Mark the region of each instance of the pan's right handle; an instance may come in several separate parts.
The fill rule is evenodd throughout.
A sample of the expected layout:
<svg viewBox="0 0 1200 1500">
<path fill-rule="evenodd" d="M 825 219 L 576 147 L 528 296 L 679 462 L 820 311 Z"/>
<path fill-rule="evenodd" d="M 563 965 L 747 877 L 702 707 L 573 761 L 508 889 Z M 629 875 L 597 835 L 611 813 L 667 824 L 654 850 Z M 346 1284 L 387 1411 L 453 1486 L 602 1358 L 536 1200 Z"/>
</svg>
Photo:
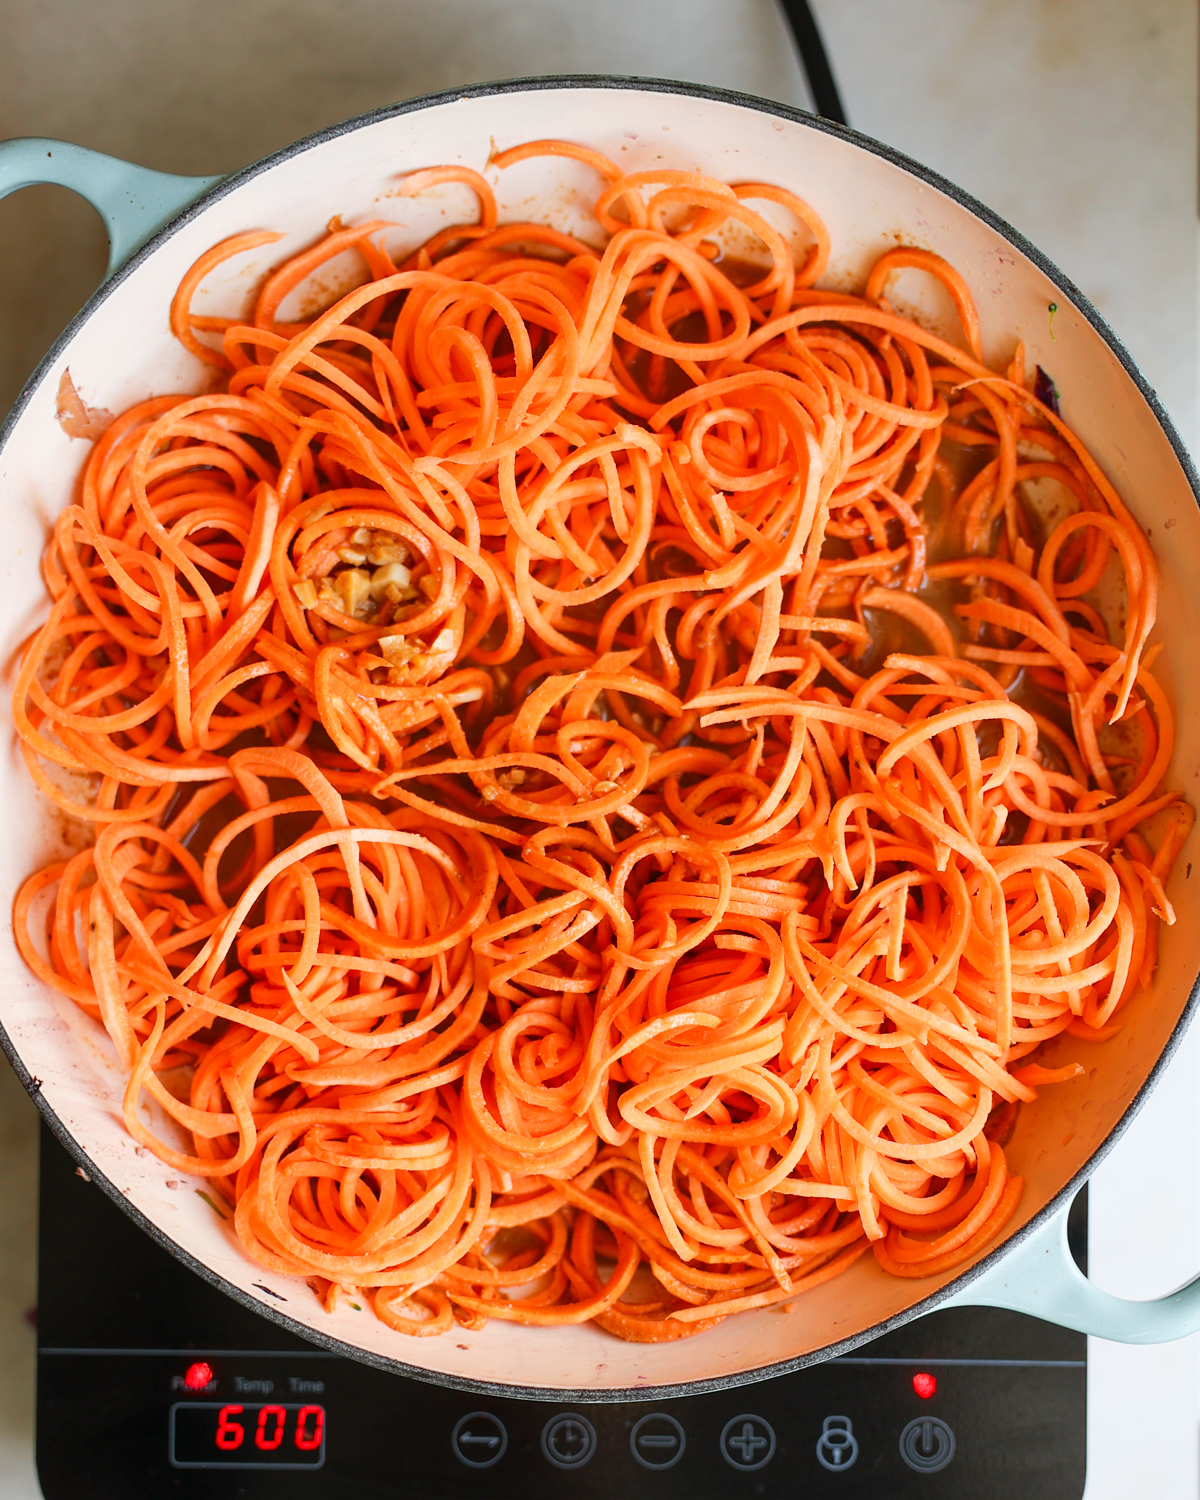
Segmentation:
<svg viewBox="0 0 1200 1500">
<path fill-rule="evenodd" d="M 102 217 L 108 234 L 110 250 L 107 276 L 111 275 L 156 232 L 220 181 L 220 177 L 186 177 L 157 172 L 71 144 L 50 139 L 22 138 L 0 142 L 0 198 L 27 185 L 56 184 L 72 189 L 90 202 Z"/>
<path fill-rule="evenodd" d="M 1200 1277 L 1164 1297 L 1146 1301 L 1129 1301 L 1098 1288 L 1078 1270 L 1067 1243 L 1067 1210 L 1063 1210 L 999 1260 L 998 1264 L 971 1283 L 946 1305 L 996 1307 L 1022 1312 L 1065 1327 L 1116 1342 L 1131 1344 L 1163 1344 L 1200 1331 Z"/>
</svg>

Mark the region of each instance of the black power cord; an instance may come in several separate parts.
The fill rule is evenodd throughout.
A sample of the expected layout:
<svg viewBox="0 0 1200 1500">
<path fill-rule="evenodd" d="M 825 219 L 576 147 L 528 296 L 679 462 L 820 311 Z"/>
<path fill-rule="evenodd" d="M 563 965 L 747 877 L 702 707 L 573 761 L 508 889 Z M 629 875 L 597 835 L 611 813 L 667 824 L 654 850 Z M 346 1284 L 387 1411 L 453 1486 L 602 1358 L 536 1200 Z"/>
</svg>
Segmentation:
<svg viewBox="0 0 1200 1500">
<path fill-rule="evenodd" d="M 781 8 L 797 44 L 817 113 L 822 117 L 844 126 L 848 123 L 845 112 L 819 29 L 807 0 L 781 0 Z"/>
</svg>

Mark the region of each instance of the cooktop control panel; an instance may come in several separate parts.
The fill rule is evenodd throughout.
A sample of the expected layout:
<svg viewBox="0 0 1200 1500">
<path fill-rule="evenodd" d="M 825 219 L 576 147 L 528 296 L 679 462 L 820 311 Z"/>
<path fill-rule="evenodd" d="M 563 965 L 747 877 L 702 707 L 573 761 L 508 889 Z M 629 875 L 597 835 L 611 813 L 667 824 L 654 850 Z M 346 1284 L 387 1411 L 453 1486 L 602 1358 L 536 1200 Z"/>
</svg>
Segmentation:
<svg viewBox="0 0 1200 1500">
<path fill-rule="evenodd" d="M 82 1180 L 61 1147 L 43 1131 L 38 1466 L 46 1500 L 124 1500 L 133 1495 L 259 1500 L 498 1500 L 518 1490 L 530 1500 L 606 1500 L 627 1496 L 726 1500 L 837 1496 L 848 1499 L 1067 1500 L 1083 1495 L 1086 1340 L 1035 1320 L 980 1308 L 936 1312 L 837 1360 L 777 1378 L 690 1398 L 614 1404 L 496 1398 L 405 1379 L 310 1346 L 212 1289 L 140 1232 L 97 1187 Z M 1082 1242 L 1085 1208 L 1079 1204 L 1073 1228 Z"/>
</svg>

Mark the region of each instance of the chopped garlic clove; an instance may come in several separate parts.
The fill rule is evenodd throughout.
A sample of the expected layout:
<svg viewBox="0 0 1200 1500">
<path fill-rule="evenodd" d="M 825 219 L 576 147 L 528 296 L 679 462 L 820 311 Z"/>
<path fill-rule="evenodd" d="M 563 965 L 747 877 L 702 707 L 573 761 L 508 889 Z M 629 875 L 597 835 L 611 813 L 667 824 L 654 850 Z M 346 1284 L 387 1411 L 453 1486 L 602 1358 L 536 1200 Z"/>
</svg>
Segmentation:
<svg viewBox="0 0 1200 1500">
<path fill-rule="evenodd" d="M 394 563 L 407 564 L 410 558 L 409 550 L 401 540 L 387 533 L 375 532 L 367 548 L 367 558 L 373 565 L 382 565 Z"/>
<path fill-rule="evenodd" d="M 366 562 L 378 566 L 392 563 L 407 564 L 410 559 L 409 549 L 401 539 L 392 533 L 359 526 L 352 533 L 348 543 L 337 550 L 342 561 L 358 566 Z"/>
<path fill-rule="evenodd" d="M 340 598 L 343 612 L 355 617 L 370 600 L 370 575 L 363 569 L 348 569 L 335 577 L 334 585 Z"/>
<path fill-rule="evenodd" d="M 417 654 L 418 648 L 407 635 L 396 634 L 381 637 L 377 643 L 380 653 L 391 662 L 402 663 L 409 661 Z"/>
<path fill-rule="evenodd" d="M 401 563 L 391 562 L 376 568 L 371 578 L 370 591 L 373 598 L 383 597 L 389 584 L 403 591 L 411 587 L 411 571 Z"/>
<path fill-rule="evenodd" d="M 293 584 L 293 593 L 303 608 L 307 610 L 315 607 L 318 602 L 317 584 L 311 579 L 305 579 Z"/>
</svg>

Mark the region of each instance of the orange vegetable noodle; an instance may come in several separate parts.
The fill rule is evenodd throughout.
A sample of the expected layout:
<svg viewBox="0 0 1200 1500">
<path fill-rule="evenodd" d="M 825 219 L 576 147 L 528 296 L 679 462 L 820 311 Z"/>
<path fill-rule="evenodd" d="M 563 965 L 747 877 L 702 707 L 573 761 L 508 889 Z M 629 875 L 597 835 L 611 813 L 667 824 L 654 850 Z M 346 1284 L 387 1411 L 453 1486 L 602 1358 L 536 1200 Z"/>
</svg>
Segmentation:
<svg viewBox="0 0 1200 1500">
<path fill-rule="evenodd" d="M 784 190 L 662 169 L 627 175 L 588 147 L 543 140 L 495 156 L 486 175 L 453 166 L 416 172 L 404 192 L 468 188 L 479 212 L 396 262 L 387 222 L 342 226 L 271 270 L 242 320 L 195 315 L 192 300 L 215 267 L 279 237 L 255 230 L 214 247 L 186 275 L 169 313 L 177 338 L 218 373 L 219 389 L 135 405 L 99 436 L 43 558 L 50 616 L 24 649 L 13 703 L 28 770 L 49 800 L 95 830 L 87 848 L 31 877 L 16 902 L 17 937 L 31 970 L 105 1028 L 128 1076 L 123 1115 L 133 1137 L 228 1205 L 245 1254 L 271 1271 L 306 1278 L 325 1304 L 360 1295 L 389 1327 L 420 1337 L 497 1318 L 536 1326 L 590 1322 L 625 1340 L 685 1338 L 734 1312 L 786 1302 L 871 1253 L 890 1275 L 928 1278 L 964 1262 L 1002 1233 L 1023 1192 L 1004 1154 L 1021 1104 L 1084 1073 L 1047 1043 L 1109 1038 L 1154 971 L 1168 875 L 1194 815 L 1162 782 L 1174 745 L 1170 704 L 1153 674 L 1156 562 L 1124 503 L 1069 427 L 1030 394 L 1019 345 L 1004 370 L 986 366 L 970 288 L 930 250 L 890 249 L 857 295 L 821 289 L 830 239 L 815 210 Z M 498 222 L 493 185 L 512 163 L 551 153 L 597 172 L 597 248 L 544 225 Z M 961 346 L 899 316 L 885 298 L 896 270 L 938 278 L 958 310 Z M 361 283 L 303 322 L 280 321 L 287 298 L 336 257 L 358 257 Z M 1105 576 L 1123 585 L 1128 607 L 1113 639 L 1093 593 Z M 1030 496 L 1048 482 L 1069 500 L 1050 526 Z M 756 265 L 724 254 L 727 230 L 760 245 Z"/>
</svg>

